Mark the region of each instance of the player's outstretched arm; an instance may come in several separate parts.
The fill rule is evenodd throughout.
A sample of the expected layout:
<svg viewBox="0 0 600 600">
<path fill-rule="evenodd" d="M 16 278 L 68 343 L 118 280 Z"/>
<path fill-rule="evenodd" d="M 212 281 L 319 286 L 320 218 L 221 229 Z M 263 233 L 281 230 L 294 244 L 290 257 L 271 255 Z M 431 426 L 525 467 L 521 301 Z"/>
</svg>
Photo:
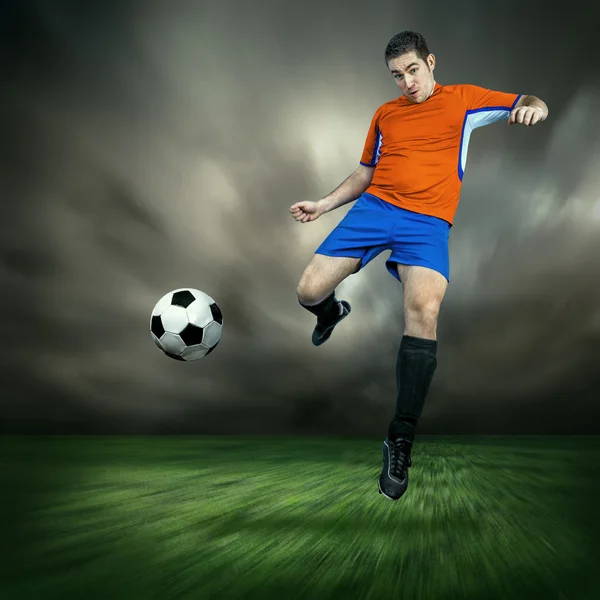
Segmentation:
<svg viewBox="0 0 600 600">
<path fill-rule="evenodd" d="M 509 116 L 508 124 L 522 124 L 526 126 L 531 126 L 546 119 L 548 115 L 548 107 L 542 100 L 535 96 L 531 95 L 522 95 Z"/>
<path fill-rule="evenodd" d="M 303 201 L 296 203 L 289 208 L 290 212 L 295 220 L 302 223 L 312 222 L 322 215 L 359 198 L 366 189 L 370 186 L 375 168 L 363 165 L 359 165 L 359 167 L 343 182 L 336 189 L 326 196 L 318 201 Z"/>
</svg>

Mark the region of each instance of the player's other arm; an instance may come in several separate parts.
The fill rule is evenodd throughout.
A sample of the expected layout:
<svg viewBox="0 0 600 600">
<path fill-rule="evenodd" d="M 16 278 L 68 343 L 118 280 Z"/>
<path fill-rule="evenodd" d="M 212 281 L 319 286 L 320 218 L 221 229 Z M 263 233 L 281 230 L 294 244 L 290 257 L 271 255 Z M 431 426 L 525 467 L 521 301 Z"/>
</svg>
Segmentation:
<svg viewBox="0 0 600 600">
<path fill-rule="evenodd" d="M 355 171 L 334 190 L 329 194 L 316 202 L 312 201 L 305 201 L 299 202 L 291 206 L 289 210 L 295 220 L 302 223 L 306 223 L 316 220 L 320 216 L 354 200 L 361 196 L 364 191 L 369 187 L 372 179 L 375 166 L 366 166 L 361 164 Z"/>
<path fill-rule="evenodd" d="M 317 201 L 305 201 L 296 203 L 290 207 L 290 212 L 295 220 L 302 223 L 314 221 L 322 215 L 359 198 L 371 184 L 374 172 L 379 159 L 379 153 L 381 146 L 381 134 L 379 128 L 380 107 L 373 116 L 359 165 L 357 169 L 333 191 L 326 196 Z"/>
<path fill-rule="evenodd" d="M 380 119 L 383 107 L 379 107 L 373 116 L 365 142 L 359 166 L 344 182 L 328 195 L 321 199 L 318 203 L 323 213 L 328 212 L 357 199 L 364 193 L 371 184 L 376 166 L 379 160 L 379 156 L 381 148 L 381 141 L 382 137 L 380 129 Z"/>
<path fill-rule="evenodd" d="M 368 166 L 360 164 L 358 168 L 332 192 L 318 201 L 321 214 L 326 213 L 355 200 L 359 198 L 366 190 L 370 186 L 375 168 L 374 166 Z"/>
<path fill-rule="evenodd" d="M 527 126 L 531 126 L 546 119 L 548 115 L 548 108 L 545 102 L 533 95 L 521 95 L 521 96 L 511 112 L 508 121 L 509 125 L 518 123 Z"/>
</svg>

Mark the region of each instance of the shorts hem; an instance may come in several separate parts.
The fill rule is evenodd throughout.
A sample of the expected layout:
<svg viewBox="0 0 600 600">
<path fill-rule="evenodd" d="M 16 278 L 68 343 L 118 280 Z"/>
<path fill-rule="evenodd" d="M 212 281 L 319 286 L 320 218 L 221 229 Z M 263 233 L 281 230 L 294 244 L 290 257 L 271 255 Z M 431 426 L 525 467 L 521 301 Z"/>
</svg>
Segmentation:
<svg viewBox="0 0 600 600">
<path fill-rule="evenodd" d="M 313 253 L 331 257 L 348 258 L 355 258 L 362 259 L 364 255 L 364 252 L 354 255 L 350 251 L 344 250 L 345 251 L 329 250 L 319 248 Z"/>
<path fill-rule="evenodd" d="M 410 266 L 419 266 L 428 268 L 442 275 L 449 284 L 450 282 L 450 276 L 449 272 L 443 270 L 430 263 L 412 259 L 408 261 L 400 260 L 391 257 L 386 260 L 386 267 L 389 273 L 399 281 L 401 281 L 398 273 L 397 266 L 399 264 Z"/>
</svg>

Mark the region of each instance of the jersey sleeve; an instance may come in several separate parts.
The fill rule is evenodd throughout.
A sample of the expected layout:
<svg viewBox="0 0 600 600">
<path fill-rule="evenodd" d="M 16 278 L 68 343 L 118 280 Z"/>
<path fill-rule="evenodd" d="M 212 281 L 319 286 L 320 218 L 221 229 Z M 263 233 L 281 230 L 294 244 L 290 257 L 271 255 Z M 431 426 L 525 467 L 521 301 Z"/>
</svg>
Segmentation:
<svg viewBox="0 0 600 600">
<path fill-rule="evenodd" d="M 461 97 L 465 105 L 467 119 L 467 123 L 470 129 L 474 129 L 491 124 L 495 122 L 508 119 L 511 112 L 514 108 L 522 94 L 509 93 L 492 90 L 473 85 L 459 85 L 454 88 Z"/>
<path fill-rule="evenodd" d="M 365 142 L 360 162 L 361 165 L 374 167 L 378 163 L 381 150 L 382 136 L 380 126 L 381 106 L 375 113 L 372 119 L 371 123 Z"/>
<path fill-rule="evenodd" d="M 513 109 L 521 96 L 521 94 L 502 92 L 489 89 L 473 85 L 462 85 L 460 89 L 468 111 L 473 112 L 481 110 L 489 111 L 494 110 L 506 111 L 506 119 Z"/>
</svg>

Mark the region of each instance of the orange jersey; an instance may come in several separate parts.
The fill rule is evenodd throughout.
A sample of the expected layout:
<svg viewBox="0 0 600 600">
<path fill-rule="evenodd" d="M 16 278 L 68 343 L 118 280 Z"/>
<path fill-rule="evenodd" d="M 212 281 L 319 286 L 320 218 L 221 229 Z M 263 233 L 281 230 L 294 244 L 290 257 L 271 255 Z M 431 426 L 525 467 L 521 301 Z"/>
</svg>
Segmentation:
<svg viewBox="0 0 600 600">
<path fill-rule="evenodd" d="M 474 129 L 507 118 L 521 95 L 494 91 L 472 85 L 441 85 L 436 83 L 432 95 L 421 104 L 412 103 L 403 96 L 383 104 L 374 115 L 361 158 L 361 165 L 375 166 L 372 182 L 366 192 L 392 204 L 411 211 L 440 218 L 452 224 L 458 205 L 470 137 Z"/>
</svg>

